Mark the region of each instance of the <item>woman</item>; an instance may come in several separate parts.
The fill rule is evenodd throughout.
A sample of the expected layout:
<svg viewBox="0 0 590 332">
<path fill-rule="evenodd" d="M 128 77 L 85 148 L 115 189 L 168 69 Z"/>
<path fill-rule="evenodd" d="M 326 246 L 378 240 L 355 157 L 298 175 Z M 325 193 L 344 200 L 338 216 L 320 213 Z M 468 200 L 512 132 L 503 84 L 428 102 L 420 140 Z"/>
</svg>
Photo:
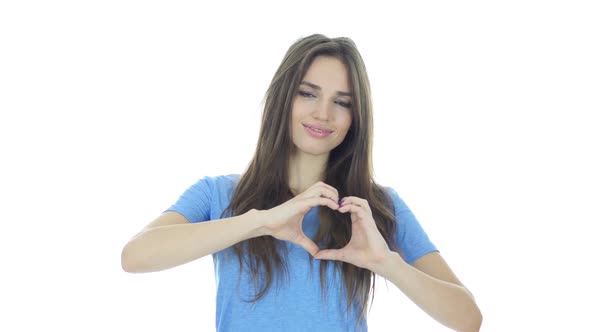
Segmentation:
<svg viewBox="0 0 590 332">
<path fill-rule="evenodd" d="M 122 253 L 122 267 L 127 272 L 146 272 L 164 270 L 213 253 L 217 282 L 217 330 L 222 331 L 367 331 L 366 316 L 368 302 L 377 274 L 389 280 L 432 317 L 450 328 L 462 331 L 478 331 L 483 319 L 471 293 L 462 285 L 431 242 L 412 213 L 393 189 L 375 184 L 372 175 L 372 110 L 368 77 L 360 54 L 350 39 L 313 35 L 299 40 L 290 47 L 275 75 L 267 92 L 258 144 L 254 157 L 243 175 L 204 177 L 184 192 L 175 204 L 148 225 L 126 245 Z"/>
</svg>

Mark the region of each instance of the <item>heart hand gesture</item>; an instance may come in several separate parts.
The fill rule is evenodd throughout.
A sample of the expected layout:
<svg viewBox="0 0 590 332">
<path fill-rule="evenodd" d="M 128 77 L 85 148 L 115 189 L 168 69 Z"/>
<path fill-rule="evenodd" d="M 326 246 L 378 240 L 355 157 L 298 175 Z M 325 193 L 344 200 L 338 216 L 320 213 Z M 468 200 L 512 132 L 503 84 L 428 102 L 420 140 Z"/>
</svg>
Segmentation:
<svg viewBox="0 0 590 332">
<path fill-rule="evenodd" d="M 306 190 L 288 201 L 271 209 L 262 211 L 262 216 L 265 221 L 266 234 L 274 237 L 280 240 L 286 240 L 301 246 L 312 255 L 315 255 L 319 250 L 318 246 L 310 239 L 305 235 L 302 229 L 302 223 L 305 215 L 312 207 L 320 205 L 326 206 L 334 210 L 339 209 L 338 198 L 338 193 L 336 189 L 322 182 L 318 182 Z"/>
<path fill-rule="evenodd" d="M 357 197 L 352 196 L 341 199 L 341 207 L 337 210 L 342 213 L 350 213 L 352 224 L 352 235 L 348 244 L 344 247 L 340 249 L 327 249 L 319 251 L 314 257 L 317 259 L 337 260 L 353 264 L 359 267 L 374 270 L 385 258 L 389 250 L 386 242 L 378 230 L 374 221 L 371 210 L 367 201 Z"/>
</svg>

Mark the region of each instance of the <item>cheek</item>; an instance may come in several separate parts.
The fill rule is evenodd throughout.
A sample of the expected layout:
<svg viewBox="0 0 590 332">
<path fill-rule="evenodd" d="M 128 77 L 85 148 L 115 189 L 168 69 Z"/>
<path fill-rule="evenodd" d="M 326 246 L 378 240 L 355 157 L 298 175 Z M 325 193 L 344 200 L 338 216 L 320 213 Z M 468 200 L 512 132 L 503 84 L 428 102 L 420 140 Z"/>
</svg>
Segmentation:
<svg viewBox="0 0 590 332">
<path fill-rule="evenodd" d="M 301 118 L 303 111 L 304 113 L 304 108 L 301 102 L 298 102 L 297 100 L 293 102 L 291 112 L 291 120 L 293 121 L 297 121 L 297 119 Z"/>
<path fill-rule="evenodd" d="M 351 127 L 352 123 L 352 115 L 349 111 L 346 115 L 345 114 L 341 120 L 341 126 L 345 132 Z"/>
</svg>

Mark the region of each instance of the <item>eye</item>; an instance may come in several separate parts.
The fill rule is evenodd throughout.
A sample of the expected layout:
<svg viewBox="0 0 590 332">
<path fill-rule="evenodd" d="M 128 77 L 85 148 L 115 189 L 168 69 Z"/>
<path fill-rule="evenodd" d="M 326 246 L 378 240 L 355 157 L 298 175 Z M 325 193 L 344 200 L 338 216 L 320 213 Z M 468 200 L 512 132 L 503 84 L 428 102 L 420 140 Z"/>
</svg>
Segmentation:
<svg viewBox="0 0 590 332">
<path fill-rule="evenodd" d="M 315 95 L 309 92 L 303 90 L 299 90 L 298 94 L 303 97 L 308 98 L 312 98 L 316 97 Z"/>
<path fill-rule="evenodd" d="M 336 100 L 335 103 L 342 107 L 347 108 L 351 108 L 352 105 L 351 102 L 342 101 Z"/>
</svg>

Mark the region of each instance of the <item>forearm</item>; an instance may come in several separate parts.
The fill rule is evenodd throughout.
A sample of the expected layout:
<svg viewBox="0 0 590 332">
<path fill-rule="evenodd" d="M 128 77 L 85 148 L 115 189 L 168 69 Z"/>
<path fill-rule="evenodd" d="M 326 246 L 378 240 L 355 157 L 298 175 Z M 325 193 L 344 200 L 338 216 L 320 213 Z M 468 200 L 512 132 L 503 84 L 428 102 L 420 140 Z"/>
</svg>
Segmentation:
<svg viewBox="0 0 590 332">
<path fill-rule="evenodd" d="M 202 257 L 222 250 L 244 240 L 262 235 L 262 224 L 257 210 L 252 210 L 242 215 L 224 219 L 205 222 L 169 225 L 146 229 L 132 239 L 123 250 L 121 259 L 124 270 L 128 272 L 151 272 L 163 270 L 187 263 Z"/>
<path fill-rule="evenodd" d="M 379 266 L 372 270 L 393 283 L 416 304 L 437 321 L 446 326 L 457 331 L 479 331 L 481 323 L 481 314 L 471 294 L 465 287 L 434 278 L 404 262 L 402 258 L 395 252 L 390 252 Z"/>
</svg>

